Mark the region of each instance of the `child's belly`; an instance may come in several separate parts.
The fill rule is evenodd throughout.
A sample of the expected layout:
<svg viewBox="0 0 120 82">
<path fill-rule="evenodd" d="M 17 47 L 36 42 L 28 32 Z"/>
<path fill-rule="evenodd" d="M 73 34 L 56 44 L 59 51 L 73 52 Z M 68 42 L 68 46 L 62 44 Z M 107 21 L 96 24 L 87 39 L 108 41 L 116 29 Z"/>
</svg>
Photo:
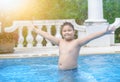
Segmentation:
<svg viewBox="0 0 120 82">
<path fill-rule="evenodd" d="M 67 70 L 77 68 L 77 59 L 74 58 L 70 56 L 60 56 L 58 66 L 59 64 L 59 69 L 62 70 Z"/>
</svg>

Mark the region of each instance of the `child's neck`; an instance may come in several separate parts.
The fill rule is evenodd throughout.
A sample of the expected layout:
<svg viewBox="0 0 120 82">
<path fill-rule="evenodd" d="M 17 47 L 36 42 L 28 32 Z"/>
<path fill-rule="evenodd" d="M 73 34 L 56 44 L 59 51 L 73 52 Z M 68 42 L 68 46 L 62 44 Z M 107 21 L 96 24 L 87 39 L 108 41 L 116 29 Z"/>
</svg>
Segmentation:
<svg viewBox="0 0 120 82">
<path fill-rule="evenodd" d="M 63 39 L 67 42 L 70 42 L 74 40 L 75 39 Z"/>
</svg>

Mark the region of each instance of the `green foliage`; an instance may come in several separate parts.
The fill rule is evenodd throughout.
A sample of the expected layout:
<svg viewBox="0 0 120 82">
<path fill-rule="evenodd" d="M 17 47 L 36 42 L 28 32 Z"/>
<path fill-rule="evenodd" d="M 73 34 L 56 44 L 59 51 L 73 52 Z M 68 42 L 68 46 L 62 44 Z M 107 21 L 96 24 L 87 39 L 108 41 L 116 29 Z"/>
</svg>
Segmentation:
<svg viewBox="0 0 120 82">
<path fill-rule="evenodd" d="M 120 17 L 120 0 L 103 0 L 103 5 L 104 3 L 103 7 L 104 11 L 104 18 L 108 20 L 109 23 L 113 23 L 115 18 Z"/>
<path fill-rule="evenodd" d="M 120 43 L 120 28 L 118 28 L 115 32 L 115 43 Z"/>
<path fill-rule="evenodd" d="M 82 23 L 85 21 L 83 20 L 87 18 L 87 0 L 41 0 L 40 2 L 39 0 L 38 6 L 40 7 L 37 7 L 36 16 L 35 14 L 34 19 L 73 19 L 73 18 L 78 20 L 80 24 L 81 23 Z"/>
</svg>

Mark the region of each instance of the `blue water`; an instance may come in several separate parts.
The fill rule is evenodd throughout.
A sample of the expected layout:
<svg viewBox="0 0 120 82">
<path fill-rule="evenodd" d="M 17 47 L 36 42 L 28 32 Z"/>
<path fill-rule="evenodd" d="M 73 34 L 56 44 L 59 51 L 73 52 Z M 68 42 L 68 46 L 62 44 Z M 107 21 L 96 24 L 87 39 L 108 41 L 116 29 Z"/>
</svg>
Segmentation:
<svg viewBox="0 0 120 82">
<path fill-rule="evenodd" d="M 62 71 L 58 70 L 57 64 L 58 60 L 58 57 L 46 57 L 34 58 L 10 59 L 0 59 L 0 82 L 120 82 L 120 54 L 111 54 L 109 55 L 99 55 L 83 56 L 79 56 L 78 61 L 78 69 L 69 71 Z"/>
</svg>

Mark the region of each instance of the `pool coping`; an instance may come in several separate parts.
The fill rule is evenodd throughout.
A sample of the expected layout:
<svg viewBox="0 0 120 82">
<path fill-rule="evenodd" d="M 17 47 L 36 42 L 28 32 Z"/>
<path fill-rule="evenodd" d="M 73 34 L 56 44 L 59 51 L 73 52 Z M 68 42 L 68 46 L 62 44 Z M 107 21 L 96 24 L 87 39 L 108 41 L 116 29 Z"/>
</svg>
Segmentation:
<svg viewBox="0 0 120 82">
<path fill-rule="evenodd" d="M 59 53 L 58 47 L 55 47 L 51 49 L 50 47 L 45 48 L 47 47 L 44 48 L 15 48 L 15 52 L 13 53 L 4 54 L 0 54 L 0 58 L 22 58 L 35 57 L 39 57 L 54 56 L 60 56 L 58 55 Z M 80 53 L 81 56 L 90 55 L 94 55 L 97 54 L 95 55 L 107 54 L 111 54 L 120 53 L 120 46 L 112 46 L 108 47 L 82 47 Z"/>
</svg>

